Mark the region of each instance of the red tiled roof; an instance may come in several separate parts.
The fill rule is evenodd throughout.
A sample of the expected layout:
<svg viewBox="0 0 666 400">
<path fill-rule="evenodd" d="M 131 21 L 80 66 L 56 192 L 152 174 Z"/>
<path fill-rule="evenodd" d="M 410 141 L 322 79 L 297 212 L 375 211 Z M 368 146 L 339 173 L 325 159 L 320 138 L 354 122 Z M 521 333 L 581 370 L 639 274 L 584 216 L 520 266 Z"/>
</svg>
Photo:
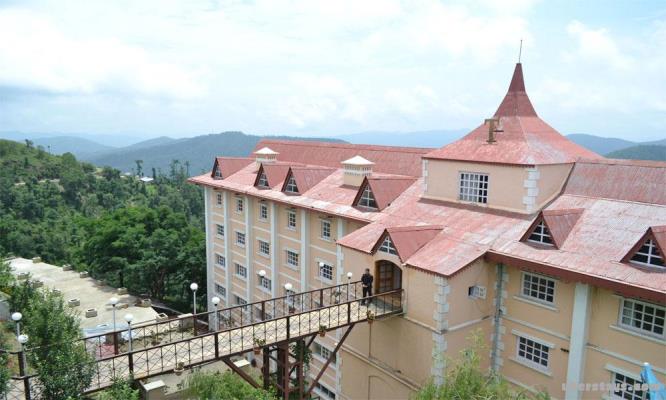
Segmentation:
<svg viewBox="0 0 666 400">
<path fill-rule="evenodd" d="M 269 188 L 275 188 L 282 185 L 291 166 L 289 164 L 275 163 L 263 163 L 257 173 L 257 181 L 261 172 L 265 173 L 269 186 Z"/>
<path fill-rule="evenodd" d="M 211 172 L 211 176 L 214 177 L 215 166 L 219 166 L 223 179 L 235 173 L 245 167 L 254 162 L 253 158 L 237 157 L 216 157 L 213 168 Z"/>
<path fill-rule="evenodd" d="M 626 254 L 622 261 L 625 262 L 630 262 L 631 259 L 640 248 L 645 244 L 648 239 L 652 239 L 656 242 L 655 244 L 660 254 L 663 256 L 665 255 L 664 251 L 666 248 L 666 225 L 664 226 L 652 226 L 647 229 L 645 233 Z"/>
<path fill-rule="evenodd" d="M 427 148 L 419 148 L 350 144 L 329 142 L 307 141 L 298 141 L 263 139 L 257 145 L 255 149 L 267 147 L 278 152 L 278 161 L 293 162 L 304 164 L 340 168 L 343 161 L 359 155 L 374 163 L 373 172 L 404 175 L 418 177 L 422 175 L 421 156 L 433 149 Z"/>
<path fill-rule="evenodd" d="M 666 205 L 666 162 L 615 160 L 580 160 L 575 164 L 564 190 L 564 194 L 576 195 L 589 197 L 613 199 L 646 203 Z"/>
<path fill-rule="evenodd" d="M 495 143 L 488 143 L 488 135 L 489 125 L 483 124 L 462 138 L 450 144 L 426 154 L 424 158 L 480 162 L 517 165 L 534 165 L 572 163 L 579 158 L 600 158 L 600 156 L 570 141 L 563 136 L 537 116 L 525 91 L 521 64 L 517 64 L 508 92 L 494 116 L 499 119 L 501 131 L 495 133 Z"/>
<path fill-rule="evenodd" d="M 373 175 L 375 176 L 366 177 L 360 186 L 356 197 L 353 203 L 355 205 L 357 204 L 366 186 L 369 185 L 376 202 L 379 210 L 383 210 L 387 207 L 411 185 L 416 181 L 416 178 L 403 176 L 383 176 Z"/>
<path fill-rule="evenodd" d="M 561 209 L 559 210 L 543 210 L 534 221 L 521 240 L 524 241 L 532 232 L 540 221 L 543 220 L 551 235 L 555 246 L 559 249 L 563 244 L 584 210 L 582 209 Z"/>
<path fill-rule="evenodd" d="M 309 191 L 314 186 L 333 173 L 335 169 L 326 167 L 312 166 L 292 166 L 288 172 L 281 190 L 284 191 L 289 177 L 293 176 L 296 182 L 296 185 L 299 191 L 299 194 L 303 194 Z"/>
<path fill-rule="evenodd" d="M 410 257 L 431 240 L 441 231 L 443 227 L 438 225 L 428 225 L 425 226 L 391 227 L 385 229 L 384 234 L 379 239 L 375 245 L 373 252 L 377 250 L 381 245 L 384 239 L 385 235 L 389 235 L 401 261 L 405 262 Z"/>
<path fill-rule="evenodd" d="M 662 256 L 662 257 L 666 257 L 666 253 L 663 252 L 666 250 L 666 225 L 662 226 L 652 226 L 650 229 L 654 237 Z"/>
</svg>

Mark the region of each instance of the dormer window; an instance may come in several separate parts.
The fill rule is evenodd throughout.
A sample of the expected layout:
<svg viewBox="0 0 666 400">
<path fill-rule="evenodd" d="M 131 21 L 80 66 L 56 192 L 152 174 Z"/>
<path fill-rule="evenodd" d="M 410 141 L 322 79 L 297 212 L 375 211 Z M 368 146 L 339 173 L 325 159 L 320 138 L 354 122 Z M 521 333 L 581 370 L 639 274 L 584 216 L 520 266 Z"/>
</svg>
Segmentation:
<svg viewBox="0 0 666 400">
<path fill-rule="evenodd" d="M 361 206 L 369 208 L 377 209 L 378 208 L 377 203 L 369 185 L 366 184 L 365 188 L 359 200 L 358 205 Z"/>
<path fill-rule="evenodd" d="M 259 177 L 258 181 L 257 186 L 265 188 L 268 188 L 269 186 L 267 178 L 265 172 L 262 171 Z"/>
<path fill-rule="evenodd" d="M 664 268 L 664 259 L 657 246 L 655 241 L 652 238 L 648 238 L 643 244 L 635 253 L 630 259 L 630 262 L 642 265 Z"/>
<path fill-rule="evenodd" d="M 546 245 L 553 246 L 553 242 L 552 237 L 548 229 L 543 220 L 541 220 L 536 226 L 532 232 L 527 239 L 527 241 Z"/>
<path fill-rule="evenodd" d="M 487 204 L 488 200 L 488 186 L 489 178 L 488 174 L 469 172 L 460 172 L 459 177 L 460 177 L 459 186 L 459 200 L 466 202 L 469 202 L 483 204 Z"/>
<path fill-rule="evenodd" d="M 298 193 L 298 188 L 296 184 L 295 178 L 292 176 L 290 176 L 290 177 L 285 188 L 285 192 L 290 193 Z"/>
<path fill-rule="evenodd" d="M 214 177 L 217 179 L 222 179 L 222 174 L 220 169 L 219 166 L 216 165 L 214 172 Z"/>
<path fill-rule="evenodd" d="M 398 255 L 397 251 L 392 242 L 390 238 L 391 237 L 387 235 L 384 240 L 382 244 L 379 248 L 379 251 L 394 255 Z"/>
</svg>

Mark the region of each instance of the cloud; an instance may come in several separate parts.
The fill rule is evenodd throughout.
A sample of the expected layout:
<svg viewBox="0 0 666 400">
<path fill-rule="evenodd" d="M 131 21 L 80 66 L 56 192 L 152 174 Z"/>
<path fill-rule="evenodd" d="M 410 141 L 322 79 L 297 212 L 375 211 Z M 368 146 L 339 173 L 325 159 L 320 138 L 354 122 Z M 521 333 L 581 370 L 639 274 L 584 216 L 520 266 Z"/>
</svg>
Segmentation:
<svg viewBox="0 0 666 400">
<path fill-rule="evenodd" d="M 620 51 L 619 47 L 606 29 L 591 29 L 584 24 L 578 21 L 572 21 L 567 27 L 567 33 L 576 39 L 577 45 L 575 53 L 569 56 L 573 59 L 580 59 L 597 62 L 604 65 L 609 65 L 615 68 L 625 70 L 631 68 L 635 65 L 634 60 L 629 56 Z"/>
</svg>

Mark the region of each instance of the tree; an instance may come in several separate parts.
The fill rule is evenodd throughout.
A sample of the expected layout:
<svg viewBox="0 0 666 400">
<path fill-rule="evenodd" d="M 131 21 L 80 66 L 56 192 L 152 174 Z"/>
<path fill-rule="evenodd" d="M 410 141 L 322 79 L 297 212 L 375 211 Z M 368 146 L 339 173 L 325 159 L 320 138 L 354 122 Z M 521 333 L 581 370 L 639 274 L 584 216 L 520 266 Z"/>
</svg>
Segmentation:
<svg viewBox="0 0 666 400">
<path fill-rule="evenodd" d="M 249 399 L 258 400 L 276 400 L 274 393 L 253 387 L 238 376 L 230 371 L 226 371 L 222 373 L 217 372 L 211 373 L 196 372 L 188 377 L 187 382 L 188 394 L 196 398 L 215 400 L 245 400 Z"/>
<path fill-rule="evenodd" d="M 135 161 L 137 168 L 137 176 L 138 176 L 142 177 L 143 175 L 142 164 L 143 166 L 143 160 L 135 160 Z"/>
<path fill-rule="evenodd" d="M 140 398 L 139 390 L 133 389 L 131 386 L 129 381 L 122 379 L 114 380 L 113 385 L 109 389 L 105 390 L 99 395 L 98 400 L 139 400 Z"/>
</svg>

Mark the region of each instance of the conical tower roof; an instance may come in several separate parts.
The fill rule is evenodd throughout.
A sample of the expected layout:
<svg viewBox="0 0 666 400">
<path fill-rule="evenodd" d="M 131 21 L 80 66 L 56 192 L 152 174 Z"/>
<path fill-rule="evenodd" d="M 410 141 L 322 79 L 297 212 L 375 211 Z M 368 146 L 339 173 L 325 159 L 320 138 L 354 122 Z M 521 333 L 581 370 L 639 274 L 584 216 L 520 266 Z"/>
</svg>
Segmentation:
<svg viewBox="0 0 666 400">
<path fill-rule="evenodd" d="M 602 158 L 601 156 L 578 145 L 567 139 L 545 122 L 539 118 L 525 90 L 522 66 L 519 62 L 515 68 L 508 91 L 493 117 L 495 129 L 493 137 L 494 141 L 489 140 L 490 123 L 484 123 L 462 138 L 450 144 L 426 154 L 423 158 L 453 160 L 516 165 L 529 165 L 573 163 L 577 158 Z"/>
</svg>

